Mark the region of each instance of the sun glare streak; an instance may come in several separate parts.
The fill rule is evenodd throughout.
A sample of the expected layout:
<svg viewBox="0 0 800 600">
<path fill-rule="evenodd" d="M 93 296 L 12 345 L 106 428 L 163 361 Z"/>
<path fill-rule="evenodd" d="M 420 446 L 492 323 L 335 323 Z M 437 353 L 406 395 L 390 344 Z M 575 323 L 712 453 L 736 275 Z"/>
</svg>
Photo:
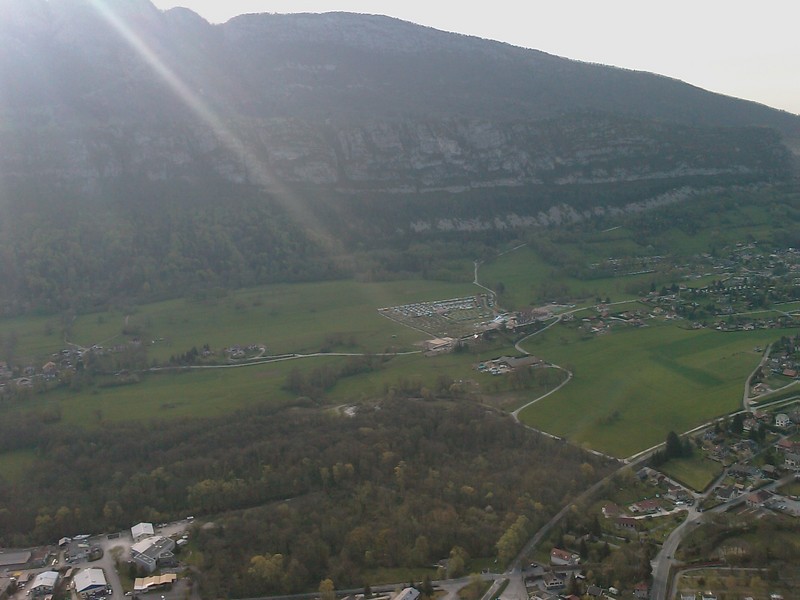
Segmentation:
<svg viewBox="0 0 800 600">
<path fill-rule="evenodd" d="M 245 140 L 236 135 L 213 111 L 120 17 L 102 0 L 89 0 L 89 3 L 97 12 L 147 64 L 198 119 L 210 128 L 221 144 L 242 162 L 248 179 L 274 193 L 274 198 L 299 222 L 311 225 L 329 247 L 338 246 L 328 227 L 322 223 L 304 201 L 282 184 Z"/>
</svg>

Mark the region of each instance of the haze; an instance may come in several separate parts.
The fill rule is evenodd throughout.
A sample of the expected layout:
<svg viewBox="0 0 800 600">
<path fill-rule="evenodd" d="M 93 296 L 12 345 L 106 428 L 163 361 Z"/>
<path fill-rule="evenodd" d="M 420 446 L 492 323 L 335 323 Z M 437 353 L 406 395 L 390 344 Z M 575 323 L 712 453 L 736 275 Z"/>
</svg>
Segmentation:
<svg viewBox="0 0 800 600">
<path fill-rule="evenodd" d="M 800 114 L 800 38 L 793 29 L 800 11 L 794 2 L 767 2 L 756 9 L 753 3 L 712 1 L 700 3 L 683 0 L 667 3 L 644 3 L 639 0 L 623 0 L 612 3 L 583 0 L 545 3 L 493 2 L 489 12 L 485 3 L 469 2 L 375 1 L 343 0 L 338 2 L 283 0 L 153 0 L 162 10 L 180 5 L 190 8 L 212 22 L 223 22 L 239 14 L 269 12 L 284 13 L 341 11 L 387 15 L 440 29 L 502 41 L 519 46 L 537 49 L 573 59 L 653 72 L 673 77 L 712 91 L 755 101 Z"/>
</svg>

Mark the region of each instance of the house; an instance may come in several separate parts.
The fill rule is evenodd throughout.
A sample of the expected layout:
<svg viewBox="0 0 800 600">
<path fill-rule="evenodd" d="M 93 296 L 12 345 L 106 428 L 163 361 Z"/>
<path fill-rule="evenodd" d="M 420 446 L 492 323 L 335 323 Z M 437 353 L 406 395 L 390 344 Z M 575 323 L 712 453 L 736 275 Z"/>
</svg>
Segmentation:
<svg viewBox="0 0 800 600">
<path fill-rule="evenodd" d="M 51 378 L 57 375 L 58 369 L 57 365 L 54 362 L 50 361 L 43 365 L 42 370 L 43 374 L 49 378 Z"/>
<path fill-rule="evenodd" d="M 657 512 L 661 510 L 661 506 L 660 502 L 656 499 L 648 499 L 633 504 L 630 507 L 631 512 L 635 513 L 639 513 L 646 514 Z"/>
<path fill-rule="evenodd" d="M 800 453 L 800 442 L 793 441 L 784 438 L 779 441 L 776 445 L 778 449 L 784 452 L 796 453 Z"/>
<path fill-rule="evenodd" d="M 623 517 L 618 518 L 615 523 L 615 526 L 620 529 L 625 529 L 633 531 L 637 531 L 637 522 L 635 518 L 629 517 Z"/>
<path fill-rule="evenodd" d="M 645 582 L 638 582 L 634 587 L 634 596 L 642 600 L 647 600 L 649 597 L 649 585 Z"/>
<path fill-rule="evenodd" d="M 546 589 L 549 590 L 559 589 L 564 587 L 564 580 L 562 579 L 554 573 L 550 572 L 546 572 L 543 577 L 543 581 Z"/>
<path fill-rule="evenodd" d="M 59 573 L 55 571 L 46 571 L 38 574 L 31 585 L 30 591 L 32 595 L 36 596 L 50 594 L 54 591 L 56 585 L 59 579 Z"/>
<path fill-rule="evenodd" d="M 134 563 L 145 569 L 148 573 L 152 573 L 161 564 L 170 562 L 175 559 L 171 551 L 175 548 L 175 543 L 172 539 L 161 536 L 154 536 L 144 539 L 134 544 L 131 548 L 131 558 Z"/>
<path fill-rule="evenodd" d="M 138 524 L 131 528 L 131 535 L 135 543 L 143 539 L 154 536 L 154 526 L 150 523 L 145 523 L 143 522 Z"/>
<path fill-rule="evenodd" d="M 563 565 L 574 566 L 580 563 L 580 559 L 579 555 L 570 553 L 566 551 L 556 548 L 552 548 L 550 555 L 550 560 L 551 564 L 565 566 Z"/>
<path fill-rule="evenodd" d="M 768 501 L 772 498 L 773 494 L 765 490 L 759 490 L 748 495 L 745 501 L 748 507 L 753 508 L 762 507 Z"/>
<path fill-rule="evenodd" d="M 800 471 L 800 455 L 792 453 L 785 454 L 784 467 L 789 470 L 796 471 Z"/>
<path fill-rule="evenodd" d="M 765 477 L 772 479 L 776 479 L 778 475 L 777 470 L 775 466 L 770 464 L 764 464 L 761 469 Z"/>
<path fill-rule="evenodd" d="M 405 588 L 396 595 L 393 600 L 416 600 L 420 597 L 420 592 L 416 589 L 412 587 Z"/>
<path fill-rule="evenodd" d="M 603 593 L 602 589 L 596 585 L 590 585 L 587 589 L 587 594 L 592 598 L 598 598 L 602 597 Z"/>
<path fill-rule="evenodd" d="M 679 486 L 670 486 L 664 497 L 669 500 L 675 502 L 688 502 L 693 499 L 690 494 L 683 488 Z"/>
<path fill-rule="evenodd" d="M 76 593 L 80 595 L 84 598 L 90 597 L 98 593 L 105 591 L 108 585 L 103 570 L 99 568 L 90 568 L 81 570 L 73 576 L 73 587 Z"/>
<path fill-rule="evenodd" d="M 757 429 L 759 423 L 755 419 L 751 418 L 746 418 L 743 423 L 743 432 L 749 432 L 754 429 Z"/>
<path fill-rule="evenodd" d="M 788 416 L 788 415 L 781 413 L 775 417 L 775 426 L 781 428 L 785 428 L 790 427 L 792 423 Z"/>
<path fill-rule="evenodd" d="M 731 486 L 719 487 L 715 493 L 717 498 L 723 501 L 727 501 L 735 497 L 736 493 L 735 489 Z"/>
<path fill-rule="evenodd" d="M 702 593 L 702 599 L 705 600 L 718 600 L 716 594 L 710 591 L 707 591 Z"/>
<path fill-rule="evenodd" d="M 622 513 L 622 509 L 617 505 L 613 503 L 606 503 L 602 508 L 602 513 L 605 518 L 609 518 L 618 516 Z"/>
<path fill-rule="evenodd" d="M 681 600 L 696 600 L 696 594 L 694 593 L 681 593 Z"/>
<path fill-rule="evenodd" d="M 738 479 L 756 478 L 760 475 L 759 471 L 755 466 L 736 464 L 730 467 L 728 471 L 729 475 Z"/>
</svg>

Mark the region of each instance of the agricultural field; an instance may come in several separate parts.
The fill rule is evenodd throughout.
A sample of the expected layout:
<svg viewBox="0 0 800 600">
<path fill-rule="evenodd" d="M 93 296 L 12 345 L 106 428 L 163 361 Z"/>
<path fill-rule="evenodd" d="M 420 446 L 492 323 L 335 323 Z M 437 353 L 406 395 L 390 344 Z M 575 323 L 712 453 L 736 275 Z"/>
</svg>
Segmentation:
<svg viewBox="0 0 800 600">
<path fill-rule="evenodd" d="M 711 460 L 703 456 L 698 455 L 690 458 L 673 458 L 659 467 L 659 470 L 668 476 L 698 492 L 704 491 L 721 473 L 723 468 L 721 464 Z"/>
<path fill-rule="evenodd" d="M 504 290 L 499 299 L 503 306 L 516 309 L 520 309 L 539 304 L 545 296 L 551 295 L 582 299 L 592 302 L 598 297 L 604 299 L 609 298 L 614 301 L 635 299 L 638 295 L 625 290 L 633 285 L 647 289 L 653 275 L 639 275 L 623 277 L 582 280 L 560 273 L 556 268 L 544 261 L 534 249 L 525 245 L 483 264 L 480 269 L 480 279 L 483 284 L 494 289 L 501 286 Z"/>
<path fill-rule="evenodd" d="M 670 430 L 680 433 L 741 406 L 744 380 L 761 359 L 753 347 L 766 345 L 776 335 L 774 330 L 723 333 L 708 329 L 692 330 L 652 320 L 649 326 L 640 328 L 617 328 L 605 335 L 588 337 L 573 327 L 558 325 L 526 341 L 523 346 L 528 352 L 573 371 L 574 378 L 567 386 L 523 411 L 520 416 L 523 421 L 533 426 L 618 457 L 625 457 L 663 441 Z"/>
<path fill-rule="evenodd" d="M 64 319 L 57 316 L 0 320 L 0 334 L 5 339 L 12 335 L 16 339 L 15 362 L 41 361 L 64 347 L 64 338 L 85 348 L 94 345 L 112 346 L 137 335 L 148 347 L 148 358 L 164 361 L 173 355 L 207 344 L 214 350 L 236 344 L 264 343 L 270 354 L 318 352 L 335 338 L 334 345 L 356 352 L 377 352 L 415 349 L 414 344 L 423 339 L 420 333 L 393 322 L 378 313 L 380 307 L 474 294 L 477 288 L 469 284 L 454 284 L 423 280 L 410 280 L 376 283 L 345 281 L 274 285 L 231 292 L 221 296 L 199 300 L 180 299 Z"/>
<path fill-rule="evenodd" d="M 689 594 L 693 592 L 699 597 L 703 592 L 712 592 L 721 598 L 743 598 L 749 596 L 756 598 L 769 598 L 771 594 L 779 594 L 786 599 L 795 598 L 792 594 L 798 579 L 798 574 L 792 570 L 784 571 L 779 578 L 767 569 L 753 569 L 720 568 L 718 569 L 693 569 L 685 571 L 677 579 L 677 589 L 679 594 Z"/>
<path fill-rule="evenodd" d="M 48 414 L 56 410 L 64 422 L 89 429 L 100 427 L 107 422 L 157 421 L 162 419 L 195 418 L 218 416 L 257 403 L 284 403 L 294 398 L 283 386 L 292 367 L 287 361 L 272 364 L 230 369 L 204 369 L 189 372 L 150 374 L 137 384 L 111 387 L 94 386 L 75 391 L 61 388 L 42 394 L 33 394 L 21 405 L 14 403 L 3 406 L 2 413 L 5 417 L 19 411 L 31 411 Z M 335 363 L 344 359 L 320 358 L 316 365 Z"/>
</svg>

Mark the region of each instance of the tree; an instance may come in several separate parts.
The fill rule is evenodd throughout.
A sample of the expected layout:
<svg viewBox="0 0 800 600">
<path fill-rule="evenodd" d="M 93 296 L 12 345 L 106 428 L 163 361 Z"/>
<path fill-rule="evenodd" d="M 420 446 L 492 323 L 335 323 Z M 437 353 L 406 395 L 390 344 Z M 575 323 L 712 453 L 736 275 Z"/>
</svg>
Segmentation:
<svg viewBox="0 0 800 600">
<path fill-rule="evenodd" d="M 335 600 L 336 598 L 334 582 L 328 578 L 321 581 L 319 586 L 320 600 Z"/>
<path fill-rule="evenodd" d="M 670 431 L 667 436 L 665 447 L 665 457 L 667 460 L 680 457 L 683 455 L 683 448 L 679 437 L 674 431 Z"/>
<path fill-rule="evenodd" d="M 743 431 L 743 417 L 741 413 L 737 413 L 733 418 L 731 422 L 730 428 L 730 432 L 736 435 L 741 435 Z"/>
</svg>

